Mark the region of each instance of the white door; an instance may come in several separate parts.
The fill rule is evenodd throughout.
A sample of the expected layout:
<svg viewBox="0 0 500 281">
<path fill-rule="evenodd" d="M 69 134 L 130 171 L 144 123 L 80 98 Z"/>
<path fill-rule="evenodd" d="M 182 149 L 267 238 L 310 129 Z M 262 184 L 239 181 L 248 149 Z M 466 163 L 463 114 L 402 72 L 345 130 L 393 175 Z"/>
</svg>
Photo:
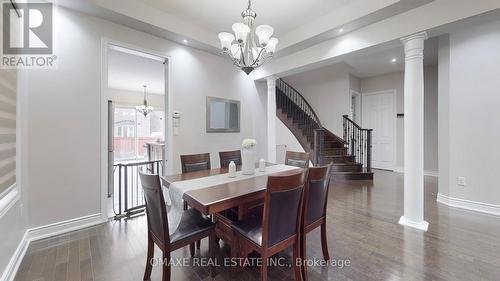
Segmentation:
<svg viewBox="0 0 500 281">
<path fill-rule="evenodd" d="M 363 101 L 362 105 L 363 111 L 362 118 L 363 128 L 372 129 L 372 167 L 374 168 L 392 170 L 394 169 L 395 159 L 395 122 L 396 118 L 395 109 L 395 91 L 386 91 L 382 92 L 363 94 Z"/>
</svg>

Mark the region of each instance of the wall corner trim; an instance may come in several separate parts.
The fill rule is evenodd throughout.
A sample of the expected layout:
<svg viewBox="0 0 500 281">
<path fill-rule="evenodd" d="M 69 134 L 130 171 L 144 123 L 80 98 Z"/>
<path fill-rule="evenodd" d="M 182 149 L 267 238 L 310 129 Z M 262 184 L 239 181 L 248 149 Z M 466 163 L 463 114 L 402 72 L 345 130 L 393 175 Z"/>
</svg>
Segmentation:
<svg viewBox="0 0 500 281">
<path fill-rule="evenodd" d="M 500 216 L 500 205 L 497 205 L 480 202 L 451 197 L 438 193 L 437 198 L 437 202 L 444 204 L 448 206 L 482 213 L 491 215 Z"/>
<path fill-rule="evenodd" d="M 103 223 L 108 220 L 101 219 L 101 213 L 95 214 L 73 219 L 37 227 L 26 230 L 26 231 L 18 245 L 7 266 L 4 270 L 2 275 L 0 281 L 13 281 L 24 257 L 31 242 L 78 230 Z"/>
</svg>

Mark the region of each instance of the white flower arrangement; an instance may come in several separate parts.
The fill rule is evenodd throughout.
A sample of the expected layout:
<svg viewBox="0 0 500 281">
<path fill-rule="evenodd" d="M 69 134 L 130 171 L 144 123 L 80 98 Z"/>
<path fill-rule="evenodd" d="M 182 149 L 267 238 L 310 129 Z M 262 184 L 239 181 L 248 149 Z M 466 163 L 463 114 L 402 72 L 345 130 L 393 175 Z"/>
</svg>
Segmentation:
<svg viewBox="0 0 500 281">
<path fill-rule="evenodd" d="M 254 148 L 257 144 L 257 141 L 254 139 L 244 139 L 242 143 L 242 147 L 246 149 L 250 149 Z"/>
</svg>

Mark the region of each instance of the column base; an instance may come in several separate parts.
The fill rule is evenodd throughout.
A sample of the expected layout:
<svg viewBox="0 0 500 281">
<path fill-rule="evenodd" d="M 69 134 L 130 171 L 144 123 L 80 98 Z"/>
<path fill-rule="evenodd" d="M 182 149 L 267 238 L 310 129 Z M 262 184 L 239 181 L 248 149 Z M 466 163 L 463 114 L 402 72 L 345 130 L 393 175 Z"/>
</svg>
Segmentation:
<svg viewBox="0 0 500 281">
<path fill-rule="evenodd" d="M 402 225 L 407 226 L 421 230 L 426 231 L 428 230 L 429 223 L 425 221 L 419 222 L 413 222 L 408 220 L 403 216 L 400 217 L 399 224 Z"/>
</svg>

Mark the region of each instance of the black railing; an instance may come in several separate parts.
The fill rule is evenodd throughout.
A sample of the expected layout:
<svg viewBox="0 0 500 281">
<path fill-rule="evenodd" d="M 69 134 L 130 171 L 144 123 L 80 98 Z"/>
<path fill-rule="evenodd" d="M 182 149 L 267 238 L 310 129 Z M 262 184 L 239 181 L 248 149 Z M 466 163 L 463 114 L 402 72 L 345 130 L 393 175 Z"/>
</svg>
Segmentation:
<svg viewBox="0 0 500 281">
<path fill-rule="evenodd" d="M 372 143 L 372 129 L 363 129 L 346 115 L 343 115 L 343 138 L 349 154 L 355 157 L 355 162 L 362 164 L 366 172 L 371 172 Z"/>
<path fill-rule="evenodd" d="M 324 142 L 324 132 L 319 134 L 318 134 L 317 130 L 323 130 L 321 123 L 315 112 L 303 96 L 298 91 L 281 79 L 276 80 L 276 101 L 277 107 L 282 109 L 288 116 L 292 118 L 294 123 L 297 123 L 305 136 L 308 142 L 312 144 L 311 148 L 312 152 L 312 160 L 315 165 L 322 163 L 319 146 Z M 320 137 L 323 139 L 316 139 Z"/>
<path fill-rule="evenodd" d="M 114 164 L 114 184 L 113 207 L 113 211 L 115 215 L 115 219 L 121 219 L 119 218 L 130 216 L 137 213 L 143 212 L 145 205 L 143 192 L 139 176 L 139 171 L 143 171 L 149 173 L 163 175 L 163 160 L 155 160 L 153 161 L 141 161 L 118 163 Z"/>
</svg>

